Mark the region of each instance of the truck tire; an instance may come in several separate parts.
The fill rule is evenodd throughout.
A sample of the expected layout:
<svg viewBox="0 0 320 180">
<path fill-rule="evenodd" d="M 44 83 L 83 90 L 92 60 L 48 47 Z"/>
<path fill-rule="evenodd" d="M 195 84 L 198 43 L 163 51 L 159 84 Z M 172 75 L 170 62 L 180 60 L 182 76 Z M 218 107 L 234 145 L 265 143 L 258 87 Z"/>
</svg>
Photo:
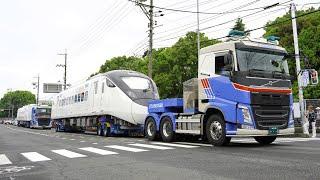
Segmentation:
<svg viewBox="0 0 320 180">
<path fill-rule="evenodd" d="M 148 140 L 152 141 L 156 139 L 156 137 L 157 133 L 156 128 L 157 130 L 155 121 L 152 117 L 148 117 L 150 118 L 147 118 L 145 126 L 145 136 Z"/>
<path fill-rule="evenodd" d="M 174 134 L 172 122 L 170 118 L 168 117 L 164 117 L 161 122 L 160 125 L 160 134 L 162 138 L 163 141 L 166 142 L 171 142 L 174 138 Z"/>
<path fill-rule="evenodd" d="M 226 137 L 226 130 L 225 122 L 221 116 L 214 114 L 209 117 L 206 124 L 206 135 L 208 140 L 212 145 L 219 146 L 227 145 L 230 141 L 231 139 L 230 137 Z"/>
<path fill-rule="evenodd" d="M 259 143 L 263 145 L 268 145 L 275 141 L 277 137 L 278 136 L 258 136 L 253 138 Z"/>
<path fill-rule="evenodd" d="M 109 134 L 108 129 L 106 126 L 103 130 L 103 135 L 104 137 L 108 137 Z"/>
</svg>

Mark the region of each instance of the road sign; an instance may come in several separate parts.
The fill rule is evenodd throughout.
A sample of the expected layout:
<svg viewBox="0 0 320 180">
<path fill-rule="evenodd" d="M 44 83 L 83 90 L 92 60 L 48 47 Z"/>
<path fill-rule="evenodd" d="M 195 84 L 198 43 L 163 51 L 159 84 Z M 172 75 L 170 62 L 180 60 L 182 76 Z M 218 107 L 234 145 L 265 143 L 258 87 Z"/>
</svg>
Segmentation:
<svg viewBox="0 0 320 180">
<path fill-rule="evenodd" d="M 58 93 L 62 91 L 63 84 L 62 86 L 62 84 L 54 83 L 44 83 L 43 88 L 43 93 Z"/>
</svg>

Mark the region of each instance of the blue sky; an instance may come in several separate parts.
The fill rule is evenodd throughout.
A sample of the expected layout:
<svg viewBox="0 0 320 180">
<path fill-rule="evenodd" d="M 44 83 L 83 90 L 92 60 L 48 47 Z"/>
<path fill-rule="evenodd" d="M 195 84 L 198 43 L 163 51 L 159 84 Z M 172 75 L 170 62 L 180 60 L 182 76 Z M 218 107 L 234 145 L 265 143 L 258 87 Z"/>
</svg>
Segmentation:
<svg viewBox="0 0 320 180">
<path fill-rule="evenodd" d="M 56 64 L 63 63 L 63 57 L 56 54 L 68 50 L 68 82 L 73 84 L 88 77 L 92 73 L 96 72 L 106 59 L 122 55 L 141 55 L 147 47 L 147 19 L 139 8 L 126 0 L 34 0 L 1 0 L 0 6 L 0 98 L 8 89 L 17 90 L 28 90 L 36 93 L 32 88 L 32 82 L 35 81 L 35 77 L 39 72 L 41 83 L 62 81 L 63 73 L 62 68 L 57 68 Z M 158 26 L 155 30 L 155 47 L 163 47 L 172 45 L 177 39 L 166 40 L 196 29 L 196 14 L 180 13 L 163 10 L 164 16 L 155 18 Z M 224 12 L 255 0 L 211 0 L 200 0 L 200 11 L 211 12 Z M 248 29 L 262 26 L 267 22 L 283 14 L 289 9 L 285 6 L 280 6 L 244 19 Z M 196 11 L 196 0 L 154 0 L 156 6 Z M 221 23 L 254 12 L 250 12 L 234 13 L 219 17 L 212 15 L 201 15 L 199 19 L 209 21 L 201 23 L 201 28 Z M 218 37 L 226 35 L 234 23 L 233 22 L 204 31 L 210 37 Z M 266 6 L 278 2 L 287 2 L 283 0 L 277 0 L 262 1 L 257 0 L 254 4 L 241 9 L 247 9 Z M 318 1 L 310 0 L 296 0 L 299 9 L 311 7 L 302 4 Z M 250 33 L 255 38 L 262 36 L 263 30 Z M 41 94 L 40 100 L 51 96 Z"/>
</svg>

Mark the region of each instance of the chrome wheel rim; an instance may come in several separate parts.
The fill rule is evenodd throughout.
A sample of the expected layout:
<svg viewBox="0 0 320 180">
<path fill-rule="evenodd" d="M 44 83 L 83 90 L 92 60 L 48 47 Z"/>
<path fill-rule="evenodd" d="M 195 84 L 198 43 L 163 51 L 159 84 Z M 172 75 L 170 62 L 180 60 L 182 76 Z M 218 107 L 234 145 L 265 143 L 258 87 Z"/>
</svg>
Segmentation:
<svg viewBox="0 0 320 180">
<path fill-rule="evenodd" d="M 171 133 L 170 134 L 171 130 L 171 125 L 167 120 L 165 123 L 164 121 L 163 127 L 163 131 L 162 129 L 163 134 L 165 137 L 169 137 Z"/>
<path fill-rule="evenodd" d="M 211 137 L 215 140 L 219 140 L 222 136 L 222 126 L 220 122 L 216 121 L 212 122 L 214 123 L 211 123 L 210 127 L 210 131 Z"/>
<path fill-rule="evenodd" d="M 151 122 L 148 122 L 147 128 L 147 132 L 149 137 L 153 136 L 154 126 L 155 125 Z"/>
</svg>

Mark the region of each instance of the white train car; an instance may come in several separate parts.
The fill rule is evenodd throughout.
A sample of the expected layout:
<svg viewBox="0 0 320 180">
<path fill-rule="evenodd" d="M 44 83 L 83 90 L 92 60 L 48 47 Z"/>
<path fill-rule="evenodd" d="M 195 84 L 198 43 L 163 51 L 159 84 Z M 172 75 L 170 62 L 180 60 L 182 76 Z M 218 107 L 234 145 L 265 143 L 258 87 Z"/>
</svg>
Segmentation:
<svg viewBox="0 0 320 180">
<path fill-rule="evenodd" d="M 18 109 L 17 114 L 17 118 L 16 118 L 18 127 L 19 126 L 21 126 L 29 128 L 41 128 L 46 129 L 44 128 L 50 129 L 51 127 L 51 107 L 44 105 L 38 106 L 35 104 L 29 104 Z"/>
<path fill-rule="evenodd" d="M 52 118 L 55 122 L 56 127 L 56 131 L 96 131 L 98 135 L 103 135 L 105 136 L 119 134 L 127 134 L 131 132 L 143 131 L 144 121 L 147 114 L 147 105 L 149 100 L 159 99 L 158 91 L 154 82 L 144 74 L 133 71 L 121 70 L 116 70 L 94 76 L 84 82 L 74 86 L 58 94 L 54 99 L 52 110 Z"/>
</svg>

